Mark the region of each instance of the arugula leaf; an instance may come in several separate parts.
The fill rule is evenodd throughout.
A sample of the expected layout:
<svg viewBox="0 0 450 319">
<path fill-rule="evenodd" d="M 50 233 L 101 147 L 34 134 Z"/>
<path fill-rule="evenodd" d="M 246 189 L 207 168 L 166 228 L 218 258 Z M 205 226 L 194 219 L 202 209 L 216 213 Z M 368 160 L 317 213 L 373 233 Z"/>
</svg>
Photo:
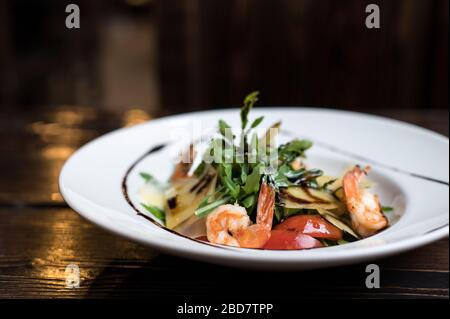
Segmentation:
<svg viewBox="0 0 450 319">
<path fill-rule="evenodd" d="M 227 177 L 231 179 L 232 177 L 232 165 L 229 163 L 224 163 L 220 166 L 223 168 L 223 172 L 225 175 Z"/>
<path fill-rule="evenodd" d="M 259 91 L 255 91 L 246 96 L 243 107 L 241 108 L 240 117 L 241 117 L 242 129 L 243 130 L 247 127 L 248 121 L 248 115 L 251 109 L 258 100 Z"/>
<path fill-rule="evenodd" d="M 282 210 L 283 210 L 281 206 L 275 205 L 274 211 L 274 215 L 276 219 L 277 222 L 280 222 L 282 218 L 282 212 L 283 214 Z"/>
<path fill-rule="evenodd" d="M 151 174 L 144 172 L 140 172 L 140 176 L 144 179 L 145 183 L 147 183 L 152 182 L 156 180 Z"/>
<path fill-rule="evenodd" d="M 310 148 L 311 148 L 313 144 L 311 141 L 307 140 L 300 140 L 296 139 L 286 144 L 280 146 L 278 150 L 279 154 L 279 157 L 282 162 L 286 162 L 288 163 L 292 162 L 295 158 L 300 157 L 304 157 L 304 152 Z"/>
<path fill-rule="evenodd" d="M 250 163 L 255 163 L 259 160 L 261 160 L 262 159 L 258 158 L 258 137 L 256 133 L 254 133 L 251 137 L 250 142 L 251 143 L 246 145 L 248 161 Z"/>
<path fill-rule="evenodd" d="M 252 124 L 251 125 L 251 129 L 255 128 L 264 120 L 264 116 L 262 116 L 254 120 Z"/>
<path fill-rule="evenodd" d="M 278 169 L 275 175 L 271 177 L 271 182 L 277 189 L 281 188 L 285 188 L 294 185 L 301 185 L 317 189 L 319 188 L 316 179 L 324 174 L 321 170 L 315 169 L 307 170 L 303 168 L 299 170 L 293 170 L 290 165 L 286 164 L 282 164 Z"/>
<path fill-rule="evenodd" d="M 276 189 L 281 188 L 287 187 L 291 184 L 287 178 L 285 174 L 291 170 L 291 169 L 288 165 L 284 164 L 278 168 L 278 169 L 276 173 L 271 179 L 271 180 Z"/>
<path fill-rule="evenodd" d="M 240 170 L 241 176 L 240 174 L 241 183 L 244 184 L 245 184 L 248 176 L 248 164 L 246 163 L 242 163 L 240 166 Z"/>
<path fill-rule="evenodd" d="M 296 215 L 303 213 L 303 210 L 299 209 L 284 208 L 284 218 L 287 218 L 291 216 Z"/>
<path fill-rule="evenodd" d="M 202 161 L 194 171 L 194 176 L 199 177 L 202 175 L 205 170 L 206 166 L 206 162 Z"/>
<path fill-rule="evenodd" d="M 165 222 L 165 211 L 157 207 L 144 204 L 145 203 L 141 203 L 142 206 L 149 212 L 158 219 L 163 222 Z"/>
<path fill-rule="evenodd" d="M 226 198 L 219 199 L 213 202 L 202 207 L 200 207 L 195 211 L 195 215 L 199 217 L 203 217 L 207 215 L 215 209 L 221 205 L 226 204 L 231 200 L 231 197 L 224 197 Z"/>
<path fill-rule="evenodd" d="M 249 211 L 250 211 L 255 207 L 257 200 L 257 194 L 253 194 L 246 197 L 241 201 L 239 202 Z"/>
<path fill-rule="evenodd" d="M 233 173 L 232 166 L 230 163 L 222 163 L 217 166 L 217 167 L 220 179 L 220 180 L 223 185 L 228 191 L 231 196 L 236 199 L 238 197 L 240 190 L 240 185 L 234 181 L 233 177 Z"/>
<path fill-rule="evenodd" d="M 209 204 L 209 201 L 212 196 L 213 195 L 207 195 L 201 202 L 197 208 L 197 209 L 202 208 Z"/>
<path fill-rule="evenodd" d="M 146 184 L 150 184 L 149 183 L 159 188 L 161 188 L 165 187 L 165 183 L 163 183 L 158 180 L 152 175 L 148 173 L 144 172 L 140 172 L 139 174 L 144 180 Z"/>
<path fill-rule="evenodd" d="M 239 202 L 240 205 L 246 208 L 247 211 L 249 216 L 253 215 L 254 217 L 255 215 L 257 206 L 258 198 L 258 193 L 254 193 L 254 194 L 248 196 L 243 199 Z"/>
<path fill-rule="evenodd" d="M 307 140 L 301 140 L 295 139 L 287 145 L 287 149 L 288 151 L 297 152 L 303 152 L 308 149 L 312 147 L 313 143 L 311 141 Z"/>
<path fill-rule="evenodd" d="M 259 191 L 260 183 L 261 176 L 260 171 L 261 164 L 257 164 L 253 169 L 252 172 L 247 178 L 246 182 L 243 187 L 242 187 L 245 193 L 248 194 L 255 193 Z"/>
<path fill-rule="evenodd" d="M 323 175 L 323 171 L 318 169 L 304 170 L 306 169 L 301 169 L 296 171 L 292 170 L 289 171 L 285 173 L 285 175 L 289 181 L 295 185 L 301 184 L 303 183 L 312 181 L 314 179 Z"/>
<path fill-rule="evenodd" d="M 321 238 L 323 239 L 318 239 L 325 247 L 329 247 L 336 246 L 338 245 L 338 241 L 331 240 L 327 239 L 325 239 Z"/>
<path fill-rule="evenodd" d="M 236 199 L 239 195 L 240 190 L 240 186 L 234 182 L 231 178 L 227 176 L 223 176 L 222 179 L 223 182 L 225 187 L 227 188 L 231 196 Z"/>
<path fill-rule="evenodd" d="M 210 146 L 209 153 L 212 157 L 213 158 L 213 162 L 218 163 L 222 163 L 224 159 L 223 157 L 224 149 L 224 140 L 222 139 L 216 138 L 211 141 Z"/>
<path fill-rule="evenodd" d="M 226 133 L 228 129 L 229 131 L 231 128 L 224 120 L 220 119 L 219 122 L 219 130 L 221 134 L 225 137 L 226 137 Z"/>
</svg>

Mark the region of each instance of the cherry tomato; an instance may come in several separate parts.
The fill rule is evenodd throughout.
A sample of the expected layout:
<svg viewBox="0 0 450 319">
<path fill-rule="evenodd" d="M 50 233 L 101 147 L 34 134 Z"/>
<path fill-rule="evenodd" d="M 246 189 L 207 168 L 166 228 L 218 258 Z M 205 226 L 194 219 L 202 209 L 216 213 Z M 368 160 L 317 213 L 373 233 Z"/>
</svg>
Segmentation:
<svg viewBox="0 0 450 319">
<path fill-rule="evenodd" d="M 323 238 L 333 240 L 340 240 L 343 236 L 343 231 L 331 224 L 321 217 L 316 215 L 297 215 L 287 218 L 286 220 L 274 227 L 274 229 L 279 230 L 286 230 L 295 231 L 299 232 L 303 234 L 309 235 L 315 238 Z"/>
<path fill-rule="evenodd" d="M 316 239 L 308 235 L 303 234 L 299 232 L 287 230 L 272 230 L 270 239 L 267 242 L 263 248 L 271 250 L 296 250 L 316 248 L 324 246 Z"/>
</svg>

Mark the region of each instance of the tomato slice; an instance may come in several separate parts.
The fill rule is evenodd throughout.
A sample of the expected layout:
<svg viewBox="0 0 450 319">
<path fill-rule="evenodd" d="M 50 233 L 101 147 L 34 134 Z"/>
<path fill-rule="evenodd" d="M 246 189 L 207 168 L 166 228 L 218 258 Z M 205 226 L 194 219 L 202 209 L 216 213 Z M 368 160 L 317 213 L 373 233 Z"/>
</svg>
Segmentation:
<svg viewBox="0 0 450 319">
<path fill-rule="evenodd" d="M 303 234 L 299 232 L 287 230 L 272 230 L 270 239 L 267 242 L 263 248 L 270 250 L 297 250 L 314 248 L 318 248 L 324 246 L 318 240 L 308 235 Z"/>
<path fill-rule="evenodd" d="M 315 238 L 323 238 L 333 240 L 340 240 L 343 236 L 343 232 L 338 228 L 327 221 L 320 216 L 314 215 L 297 215 L 288 218 L 284 221 L 273 228 L 279 230 L 287 230 L 299 232 L 303 234 L 309 235 Z"/>
</svg>

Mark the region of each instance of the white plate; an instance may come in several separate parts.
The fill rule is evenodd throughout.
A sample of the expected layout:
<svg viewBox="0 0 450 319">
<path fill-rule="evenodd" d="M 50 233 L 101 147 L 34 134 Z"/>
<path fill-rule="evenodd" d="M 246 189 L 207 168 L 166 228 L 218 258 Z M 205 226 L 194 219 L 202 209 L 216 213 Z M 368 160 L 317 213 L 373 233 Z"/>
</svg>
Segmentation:
<svg viewBox="0 0 450 319">
<path fill-rule="evenodd" d="M 188 134 L 193 128 L 197 135 L 213 129 L 220 117 L 234 126 L 239 126 L 239 110 L 220 110 L 185 114 L 159 119 L 134 127 L 121 129 L 94 140 L 81 148 L 66 162 L 60 176 L 60 191 L 69 205 L 88 220 L 117 234 L 167 253 L 208 262 L 238 267 L 280 270 L 294 269 L 298 270 L 333 266 L 367 261 L 395 254 L 424 245 L 448 235 L 449 203 L 449 147 L 448 138 L 412 125 L 384 118 L 356 113 L 305 108 L 255 108 L 251 114 L 252 119 L 264 114 L 266 126 L 282 119 L 285 138 L 290 134 L 311 139 L 316 143 L 308 153 L 308 162 L 313 166 L 323 168 L 330 174 L 339 174 L 351 164 L 372 164 L 371 179 L 377 183 L 375 191 L 379 194 L 384 205 L 393 206 L 395 214 L 390 216 L 393 224 L 390 228 L 370 238 L 341 246 L 299 251 L 277 251 L 215 247 L 179 236 L 166 230 L 138 215 L 124 197 L 122 190 L 123 177 L 133 163 L 151 148 L 161 144 L 170 143 L 168 147 L 143 158 L 130 170 L 126 183 L 131 202 L 139 209 L 137 190 L 143 184 L 138 172 L 147 171 L 161 179 L 167 179 L 173 167 L 171 160 L 175 151 L 194 137 Z"/>
</svg>

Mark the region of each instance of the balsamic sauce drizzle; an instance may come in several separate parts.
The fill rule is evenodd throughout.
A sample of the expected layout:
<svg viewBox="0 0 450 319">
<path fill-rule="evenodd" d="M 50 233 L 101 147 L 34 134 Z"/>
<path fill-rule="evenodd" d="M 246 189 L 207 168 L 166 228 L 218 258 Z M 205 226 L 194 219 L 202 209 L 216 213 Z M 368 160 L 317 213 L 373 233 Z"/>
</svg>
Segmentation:
<svg viewBox="0 0 450 319">
<path fill-rule="evenodd" d="M 161 150 L 167 146 L 167 144 L 161 144 L 152 148 L 148 151 L 142 155 L 134 162 L 132 164 L 127 170 L 122 180 L 122 192 L 124 197 L 127 202 L 138 214 L 138 215 L 142 216 L 151 221 L 155 224 L 157 224 L 157 223 L 148 217 L 142 214 L 135 206 L 129 197 L 128 191 L 127 182 L 128 177 L 131 172 L 136 166 L 136 165 L 144 159 L 151 154 L 152 154 Z"/>
<path fill-rule="evenodd" d="M 352 158 L 356 160 L 364 162 L 389 170 L 416 178 L 444 185 L 449 186 L 449 182 L 429 177 L 419 174 L 411 172 L 379 162 L 369 159 L 357 154 L 341 149 L 337 147 L 320 141 L 314 140 L 314 144 L 321 147 L 333 152 Z M 287 130 L 281 129 L 280 132 L 286 135 L 292 137 L 297 135 Z"/>
</svg>

